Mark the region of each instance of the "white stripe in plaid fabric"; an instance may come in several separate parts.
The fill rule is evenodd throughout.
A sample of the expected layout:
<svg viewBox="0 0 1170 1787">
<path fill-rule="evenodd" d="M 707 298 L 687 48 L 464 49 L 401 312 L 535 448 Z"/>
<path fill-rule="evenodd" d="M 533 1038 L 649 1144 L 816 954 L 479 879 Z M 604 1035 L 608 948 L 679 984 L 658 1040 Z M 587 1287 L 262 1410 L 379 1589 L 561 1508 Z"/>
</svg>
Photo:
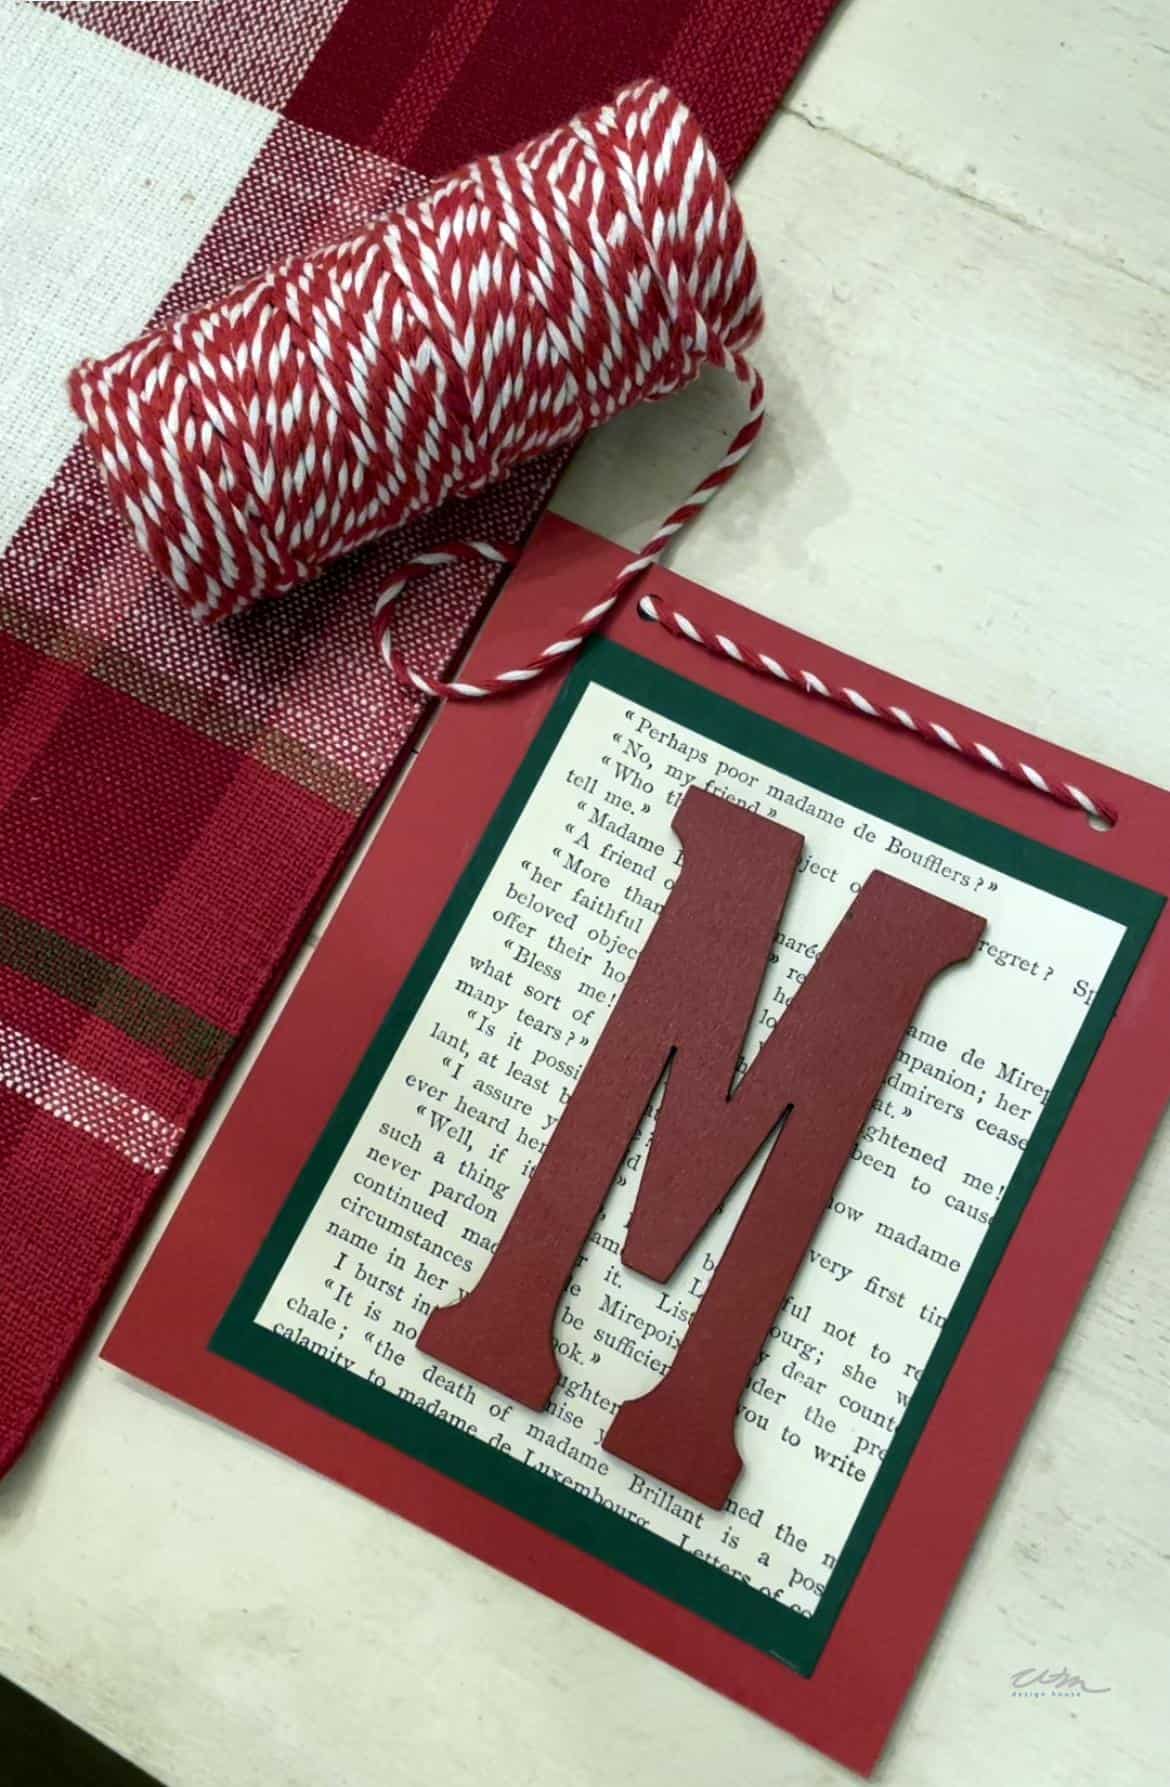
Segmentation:
<svg viewBox="0 0 1170 1787">
<path fill-rule="evenodd" d="M 11 1026 L 0 1024 L 0 1082 L 51 1116 L 93 1137 L 152 1174 L 163 1171 L 180 1139 L 181 1129 L 116 1087 L 103 1082 Z"/>
<path fill-rule="evenodd" d="M 64 386 L 78 355 L 113 346 L 143 326 L 184 267 L 279 123 L 274 114 L 186 73 L 143 60 L 101 37 L 29 6 L 0 6 L 0 213 L 3 217 L 0 288 L 0 545 L 7 543 L 65 456 L 76 433 Z"/>
<path fill-rule="evenodd" d="M 42 9 L 125 46 L 158 63 L 190 73 L 273 110 L 283 108 L 341 11 L 345 0 L 47 0 Z"/>
<path fill-rule="evenodd" d="M 503 483 L 402 529 L 330 568 L 323 581 L 225 629 L 195 625 L 136 547 L 107 500 L 91 457 L 79 441 L 0 563 L 0 629 L 166 710 L 190 726 L 255 755 L 352 812 L 361 810 L 419 720 L 421 698 L 388 682 L 381 662 L 368 650 L 370 606 L 405 559 L 459 530 L 520 539 L 531 525 L 564 458 L 531 462 Z M 159 326 L 222 292 L 243 266 L 264 265 L 301 246 L 338 239 L 379 209 L 400 205 L 425 187 L 418 175 L 282 119 L 277 125 L 156 319 Z M 449 663 L 488 598 L 494 568 L 467 561 L 432 576 L 425 599 L 398 604 L 395 630 L 412 655 L 426 662 Z M 0 513 L 8 469 L 23 466 L 28 433 L 3 401 L 5 378 L 0 368 L 0 415 L 9 414 L 13 452 L 0 463 Z"/>
</svg>

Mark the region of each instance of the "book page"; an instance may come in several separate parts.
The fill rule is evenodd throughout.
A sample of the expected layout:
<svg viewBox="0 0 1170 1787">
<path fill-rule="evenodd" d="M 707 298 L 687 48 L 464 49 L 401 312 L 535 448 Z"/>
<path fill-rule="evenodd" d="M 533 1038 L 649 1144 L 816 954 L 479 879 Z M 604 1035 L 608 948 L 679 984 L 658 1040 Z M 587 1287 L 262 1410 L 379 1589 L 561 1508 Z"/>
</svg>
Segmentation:
<svg viewBox="0 0 1170 1787">
<path fill-rule="evenodd" d="M 744 756 L 593 682 L 586 689 L 257 1314 L 260 1324 L 438 1417 L 807 1615 L 815 1607 L 1124 930 L 1115 922 L 916 835 Z M 882 870 L 982 914 L 989 922 L 974 958 L 934 983 L 915 1016 L 742 1396 L 736 1439 L 745 1466 L 725 1509 L 716 1513 L 603 1452 L 602 1439 L 615 1410 L 664 1375 L 760 1168 L 745 1175 L 671 1283 L 660 1286 L 626 1269 L 619 1257 L 654 1121 L 651 1107 L 577 1265 L 554 1331 L 563 1382 L 544 1412 L 516 1405 L 422 1354 L 414 1343 L 431 1308 L 466 1293 L 479 1279 L 680 868 L 670 819 L 693 783 L 802 832 L 806 843 L 743 1051 L 750 1064 L 871 870 Z"/>
</svg>

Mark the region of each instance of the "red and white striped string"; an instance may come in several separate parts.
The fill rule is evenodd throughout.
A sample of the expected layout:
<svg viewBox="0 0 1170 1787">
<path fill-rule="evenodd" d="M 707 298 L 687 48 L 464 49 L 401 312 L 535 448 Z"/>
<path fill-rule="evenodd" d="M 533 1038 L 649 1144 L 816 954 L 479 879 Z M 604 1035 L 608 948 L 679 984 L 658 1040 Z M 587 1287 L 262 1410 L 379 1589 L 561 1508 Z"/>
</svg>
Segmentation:
<svg viewBox="0 0 1170 1787">
<path fill-rule="evenodd" d="M 1117 822 L 1117 809 L 1071 782 L 1043 774 L 1037 767 L 1001 752 L 984 743 L 958 734 L 940 722 L 919 718 L 902 706 L 875 701 L 857 689 L 829 682 L 813 671 L 785 666 L 773 656 L 701 626 L 651 593 L 639 600 L 638 611 L 645 618 L 714 655 L 733 662 L 809 696 L 825 700 L 851 713 L 909 733 L 926 743 L 960 755 L 981 768 L 991 770 L 1109 826 Z"/>
<path fill-rule="evenodd" d="M 762 428 L 764 383 L 744 355 L 764 322 L 753 255 L 731 190 L 688 110 L 662 85 L 643 83 L 512 153 L 481 159 L 338 246 L 291 262 L 71 376 L 70 395 L 109 488 L 145 550 L 197 616 L 213 621 L 307 581 L 331 559 L 505 475 L 512 466 L 575 439 L 639 400 L 669 396 L 710 366 L 730 372 L 746 389 L 747 417 L 726 454 L 570 629 L 526 663 L 480 679 L 449 679 L 405 662 L 391 641 L 393 606 L 406 587 L 443 565 L 473 558 L 508 566 L 516 550 L 500 541 L 466 540 L 411 558 L 377 599 L 373 621 L 378 648 L 401 684 L 431 697 L 480 700 L 524 685 L 572 655 L 659 560 L 668 544 L 734 474 Z M 811 671 L 793 671 L 646 598 L 642 612 L 704 648 L 862 715 L 900 727 L 1105 821 L 1113 810 L 1075 786 L 851 689 L 836 689 Z"/>
<path fill-rule="evenodd" d="M 151 558 L 196 614 L 210 621 L 305 582 L 331 559 L 504 476 L 513 466 L 574 440 L 634 403 L 675 393 L 710 365 L 729 369 L 749 387 L 750 417 L 725 461 L 671 517 L 572 638 L 554 642 L 541 662 L 556 662 L 597 626 L 639 573 L 731 473 L 759 429 L 763 388 L 743 357 L 763 322 L 755 263 L 731 189 L 689 111 L 663 86 L 645 81 L 518 150 L 484 157 L 338 246 L 289 263 L 71 376 L 71 398 L 113 497 Z M 393 601 L 407 584 L 438 565 L 471 555 L 506 563 L 508 547 L 479 541 L 411 559 L 378 601 L 378 643 L 405 682 L 431 695 L 481 693 L 402 665 L 388 644 Z M 526 678 L 523 666 L 495 680 L 504 688 Z"/>
<path fill-rule="evenodd" d="M 562 637 L 549 643 L 531 661 L 479 681 L 441 679 L 410 666 L 393 647 L 389 622 L 392 605 L 410 581 L 427 573 L 435 565 L 453 562 L 457 557 L 478 556 L 500 565 L 515 561 L 515 550 L 494 543 L 472 542 L 420 556 L 404 568 L 375 604 L 375 629 L 379 650 L 400 682 L 424 694 L 446 699 L 478 699 L 500 694 L 539 677 L 573 653 L 604 624 L 609 615 L 647 571 L 657 565 L 670 542 L 733 475 L 761 430 L 764 413 L 764 386 L 761 376 L 739 353 L 726 356 L 727 366 L 748 389 L 748 416 L 718 465 L 695 487 L 688 499 L 671 513 L 637 555 L 620 569 L 600 598 L 583 613 Z"/>
</svg>

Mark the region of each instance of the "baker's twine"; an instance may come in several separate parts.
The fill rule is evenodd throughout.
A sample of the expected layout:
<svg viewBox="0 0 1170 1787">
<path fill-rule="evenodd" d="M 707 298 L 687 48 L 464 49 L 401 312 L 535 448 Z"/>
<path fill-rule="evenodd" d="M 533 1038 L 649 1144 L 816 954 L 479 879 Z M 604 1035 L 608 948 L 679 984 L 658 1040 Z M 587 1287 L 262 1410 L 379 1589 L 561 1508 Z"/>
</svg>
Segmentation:
<svg viewBox="0 0 1170 1787">
<path fill-rule="evenodd" d="M 517 557 L 513 543 L 467 539 L 416 556 L 402 566 L 374 604 L 376 646 L 400 683 L 429 697 L 482 700 L 530 682 L 577 651 L 733 474 L 758 436 L 764 416 L 764 381 L 744 356 L 764 323 L 755 263 L 731 189 L 687 108 L 664 86 L 647 81 L 508 154 L 485 156 L 337 246 L 295 259 L 71 376 L 70 396 L 112 495 L 146 552 L 196 616 L 212 622 L 309 581 L 328 562 L 457 497 L 471 496 L 524 462 L 570 442 L 637 402 L 671 395 L 709 366 L 729 372 L 746 390 L 746 419 L 720 461 L 570 627 L 526 663 L 477 680 L 449 679 L 405 662 L 390 635 L 394 604 L 408 586 L 443 566 L 474 558 L 505 567 Z M 1071 785 L 905 714 L 701 629 L 648 597 L 646 611 L 682 637 L 872 718 L 886 719 L 1108 822 L 1113 810 Z"/>
<path fill-rule="evenodd" d="M 749 418 L 723 461 L 573 629 L 532 664 L 477 684 L 450 683 L 404 664 L 389 639 L 393 602 L 410 581 L 460 557 L 510 563 L 509 543 L 468 541 L 410 560 L 377 600 L 378 646 L 400 680 L 428 695 L 480 696 L 522 681 L 574 650 L 732 472 L 760 429 L 764 390 L 742 355 L 763 326 L 755 263 L 731 189 L 690 113 L 666 87 L 646 81 L 517 150 L 480 159 L 334 248 L 299 257 L 71 376 L 71 397 L 114 499 L 152 560 L 196 615 L 213 621 L 308 581 L 329 561 L 456 497 L 471 496 L 521 463 L 571 442 L 635 402 L 676 392 L 708 365 L 729 369 L 749 390 Z"/>
<path fill-rule="evenodd" d="M 1086 815 L 1104 826 L 1113 826 L 1119 817 L 1116 809 L 1108 803 L 1092 796 L 1076 784 L 1045 774 L 1032 765 L 954 730 L 940 722 L 918 717 L 901 705 L 876 701 L 855 688 L 830 682 L 814 671 L 784 665 L 776 657 L 700 625 L 648 592 L 637 604 L 640 616 L 661 625 L 675 636 L 803 694 L 829 702 L 854 715 L 868 718 L 964 757 L 979 768 L 991 770 Z"/>
</svg>

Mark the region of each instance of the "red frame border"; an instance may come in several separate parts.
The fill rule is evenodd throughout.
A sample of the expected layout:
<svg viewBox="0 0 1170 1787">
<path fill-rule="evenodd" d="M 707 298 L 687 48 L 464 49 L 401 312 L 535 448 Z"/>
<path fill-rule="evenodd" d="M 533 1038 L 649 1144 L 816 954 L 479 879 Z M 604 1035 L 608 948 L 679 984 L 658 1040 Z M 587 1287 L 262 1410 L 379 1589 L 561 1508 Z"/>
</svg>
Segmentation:
<svg viewBox="0 0 1170 1787">
<path fill-rule="evenodd" d="M 1165 1011 L 1170 999 L 1170 921 L 1160 919 L 981 1306 L 813 1675 L 808 1679 L 507 1510 L 207 1351 L 207 1342 L 549 708 L 562 679 L 550 676 L 499 702 L 448 706 L 437 723 L 105 1347 L 102 1357 L 319 1470 L 538 1589 L 697 1678 L 862 1773 L 875 1764 L 1170 1093 Z M 695 620 L 888 703 L 898 703 L 1108 798 L 1121 816 L 1112 832 L 1095 832 L 1082 816 L 955 757 L 769 682 L 640 620 L 629 602 L 606 630 L 619 643 L 856 758 L 1082 859 L 1170 895 L 1170 794 L 1013 730 L 758 617 L 670 573 L 655 574 L 654 590 Z M 585 608 L 623 560 L 621 549 L 547 516 L 496 606 L 471 658 L 472 674 L 525 660 Z"/>
</svg>

